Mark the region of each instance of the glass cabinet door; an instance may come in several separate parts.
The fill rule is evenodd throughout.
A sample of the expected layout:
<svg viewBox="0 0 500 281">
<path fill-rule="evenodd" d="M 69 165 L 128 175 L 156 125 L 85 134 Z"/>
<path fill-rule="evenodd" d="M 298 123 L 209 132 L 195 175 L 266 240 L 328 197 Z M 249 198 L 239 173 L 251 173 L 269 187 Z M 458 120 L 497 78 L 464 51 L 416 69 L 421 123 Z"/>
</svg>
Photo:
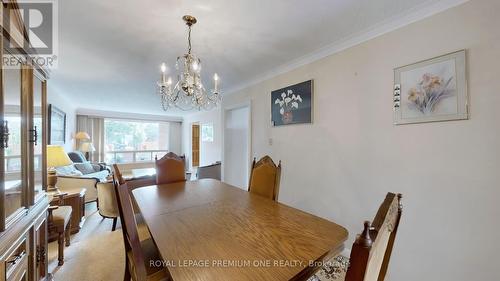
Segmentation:
<svg viewBox="0 0 500 281">
<path fill-rule="evenodd" d="M 6 227 L 24 208 L 24 195 L 23 191 L 25 191 L 23 177 L 23 167 L 22 154 L 26 153 L 23 140 L 22 132 L 23 120 L 21 113 L 21 69 L 3 69 L 3 104 L 0 103 L 1 108 L 0 121 L 0 158 L 1 162 L 0 178 L 2 186 L 0 186 L 0 195 L 3 195 L 3 208 L 0 206 L 0 211 L 3 215 L 0 219 L 0 231 Z"/>
<path fill-rule="evenodd" d="M 32 139 L 30 141 L 33 149 L 32 160 L 32 165 L 34 181 L 34 198 L 36 203 L 38 196 L 42 194 L 43 188 L 44 178 L 46 174 L 44 171 L 43 158 L 43 140 L 45 136 L 44 126 L 42 121 L 45 110 L 45 106 L 42 80 L 35 74 L 33 76 L 33 111 L 31 134 Z"/>
</svg>

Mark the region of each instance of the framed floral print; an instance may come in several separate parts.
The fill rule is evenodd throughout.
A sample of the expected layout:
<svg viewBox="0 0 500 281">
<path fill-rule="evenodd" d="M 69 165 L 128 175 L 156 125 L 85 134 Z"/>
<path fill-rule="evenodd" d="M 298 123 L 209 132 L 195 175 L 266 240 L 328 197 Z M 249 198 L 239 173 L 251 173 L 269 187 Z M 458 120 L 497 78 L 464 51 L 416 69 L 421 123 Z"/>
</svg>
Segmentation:
<svg viewBox="0 0 500 281">
<path fill-rule="evenodd" d="M 312 123 L 313 92 L 313 80 L 309 80 L 304 82 L 273 91 L 271 93 L 271 122 L 273 126 L 278 126 L 294 124 Z"/>
<path fill-rule="evenodd" d="M 393 96 L 394 120 L 394 124 L 403 124 L 468 119 L 468 100 L 466 76 L 466 52 L 464 50 L 452 53 L 431 59 L 395 69 L 395 82 Z"/>
</svg>

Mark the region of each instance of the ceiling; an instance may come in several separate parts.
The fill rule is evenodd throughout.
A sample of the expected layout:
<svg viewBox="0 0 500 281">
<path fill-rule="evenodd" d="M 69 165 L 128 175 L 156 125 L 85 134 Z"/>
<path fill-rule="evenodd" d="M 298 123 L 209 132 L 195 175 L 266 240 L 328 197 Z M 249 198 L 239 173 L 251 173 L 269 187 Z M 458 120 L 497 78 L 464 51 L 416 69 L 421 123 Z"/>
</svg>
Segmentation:
<svg viewBox="0 0 500 281">
<path fill-rule="evenodd" d="M 154 86 L 159 77 L 159 64 L 165 61 L 173 73 L 176 57 L 187 51 L 186 28 L 181 18 L 187 13 L 198 17 L 198 23 L 193 27 L 192 36 L 193 52 L 201 58 L 203 78 L 211 86 L 212 73 L 217 72 L 221 78 L 223 91 L 229 92 L 269 76 L 293 62 L 297 63 L 318 51 L 327 49 L 356 35 L 368 34 L 376 27 L 408 15 L 438 7 L 443 2 L 454 2 L 448 0 L 240 0 L 140 0 L 65 0 L 59 2 L 59 66 L 52 72 L 51 90 L 65 97 L 80 109 L 87 109 L 178 116 L 183 114 L 178 111 L 163 112 Z"/>
</svg>

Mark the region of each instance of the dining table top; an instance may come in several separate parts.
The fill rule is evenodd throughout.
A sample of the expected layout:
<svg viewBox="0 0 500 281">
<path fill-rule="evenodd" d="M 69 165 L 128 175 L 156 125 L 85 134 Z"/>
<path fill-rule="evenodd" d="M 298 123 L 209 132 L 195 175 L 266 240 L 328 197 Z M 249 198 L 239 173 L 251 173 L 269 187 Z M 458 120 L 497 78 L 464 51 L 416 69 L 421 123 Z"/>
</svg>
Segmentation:
<svg viewBox="0 0 500 281">
<path fill-rule="evenodd" d="M 305 276 L 308 272 L 318 267 L 319 262 L 341 249 L 348 236 L 347 230 L 338 224 L 260 196 L 252 194 L 244 190 L 213 179 L 200 180 L 142 187 L 133 190 L 132 194 L 163 259 L 163 263 L 171 274 L 173 280 L 244 280 L 261 281 L 280 280 L 300 280 L 299 276 Z"/>
</svg>

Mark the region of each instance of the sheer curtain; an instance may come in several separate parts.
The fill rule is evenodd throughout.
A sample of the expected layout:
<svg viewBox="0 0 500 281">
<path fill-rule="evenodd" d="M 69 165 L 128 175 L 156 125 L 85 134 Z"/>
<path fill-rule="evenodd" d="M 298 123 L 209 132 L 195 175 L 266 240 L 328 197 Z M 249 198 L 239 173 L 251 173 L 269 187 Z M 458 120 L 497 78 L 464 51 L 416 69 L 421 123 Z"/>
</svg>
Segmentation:
<svg viewBox="0 0 500 281">
<path fill-rule="evenodd" d="M 85 115 L 77 115 L 77 132 L 87 132 L 91 139 L 91 141 L 97 151 L 90 153 L 90 161 L 97 162 L 104 162 L 105 157 L 104 130 L 104 118 Z M 77 148 L 78 148 L 80 144 L 77 144 Z"/>
</svg>

